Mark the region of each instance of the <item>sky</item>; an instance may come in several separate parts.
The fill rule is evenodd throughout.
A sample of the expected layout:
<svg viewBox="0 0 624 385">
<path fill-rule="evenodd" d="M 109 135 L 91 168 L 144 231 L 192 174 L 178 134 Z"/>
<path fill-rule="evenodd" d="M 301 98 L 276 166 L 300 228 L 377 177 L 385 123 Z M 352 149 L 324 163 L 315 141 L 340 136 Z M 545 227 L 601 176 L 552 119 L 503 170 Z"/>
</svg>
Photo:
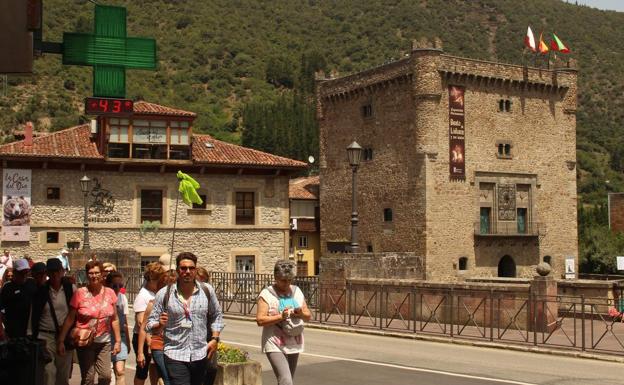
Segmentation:
<svg viewBox="0 0 624 385">
<path fill-rule="evenodd" d="M 621 12 L 624 12 L 624 0 L 564 0 L 569 3 L 575 3 L 575 1 L 579 4 L 589 5 L 588 6 L 605 10 L 613 10 Z"/>
</svg>

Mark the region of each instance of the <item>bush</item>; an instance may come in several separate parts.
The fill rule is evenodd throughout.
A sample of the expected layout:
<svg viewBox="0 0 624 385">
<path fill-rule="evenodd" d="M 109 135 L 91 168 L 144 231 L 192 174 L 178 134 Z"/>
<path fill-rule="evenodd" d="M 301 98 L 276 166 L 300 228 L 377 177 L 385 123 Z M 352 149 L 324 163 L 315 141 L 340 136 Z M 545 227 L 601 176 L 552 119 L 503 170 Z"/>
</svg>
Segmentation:
<svg viewBox="0 0 624 385">
<path fill-rule="evenodd" d="M 223 343 L 219 343 L 217 351 L 218 351 L 218 363 L 224 364 L 243 363 L 248 361 L 249 357 L 248 352 L 242 350 L 237 348 L 232 347 Z"/>
</svg>

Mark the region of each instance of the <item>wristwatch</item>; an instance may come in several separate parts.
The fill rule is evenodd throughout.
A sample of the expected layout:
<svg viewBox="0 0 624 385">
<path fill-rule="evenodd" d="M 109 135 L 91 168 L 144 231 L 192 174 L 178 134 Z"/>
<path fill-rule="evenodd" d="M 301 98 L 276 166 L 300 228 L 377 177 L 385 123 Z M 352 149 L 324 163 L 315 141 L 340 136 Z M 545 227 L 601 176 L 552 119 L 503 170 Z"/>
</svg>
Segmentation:
<svg viewBox="0 0 624 385">
<path fill-rule="evenodd" d="M 220 341 L 220 337 L 216 336 L 217 337 L 213 336 L 210 339 L 211 342 L 213 340 L 217 342 L 217 345 Z"/>
</svg>

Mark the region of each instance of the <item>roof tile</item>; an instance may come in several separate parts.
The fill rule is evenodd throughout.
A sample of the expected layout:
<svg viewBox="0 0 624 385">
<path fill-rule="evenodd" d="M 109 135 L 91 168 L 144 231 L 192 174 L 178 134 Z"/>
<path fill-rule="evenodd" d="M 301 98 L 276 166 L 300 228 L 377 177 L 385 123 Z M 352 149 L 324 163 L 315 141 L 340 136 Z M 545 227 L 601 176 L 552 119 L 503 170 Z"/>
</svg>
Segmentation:
<svg viewBox="0 0 624 385">
<path fill-rule="evenodd" d="M 310 177 L 302 177 L 290 180 L 289 187 L 289 198 L 294 199 L 319 200 L 319 192 L 320 180 L 319 176 L 312 176 Z"/>
</svg>

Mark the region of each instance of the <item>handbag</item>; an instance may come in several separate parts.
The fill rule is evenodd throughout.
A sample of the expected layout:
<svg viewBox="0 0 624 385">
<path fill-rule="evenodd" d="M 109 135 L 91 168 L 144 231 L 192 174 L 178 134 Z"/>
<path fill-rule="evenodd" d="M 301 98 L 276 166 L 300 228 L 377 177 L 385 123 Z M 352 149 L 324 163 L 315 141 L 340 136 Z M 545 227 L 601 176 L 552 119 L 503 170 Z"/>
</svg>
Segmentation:
<svg viewBox="0 0 624 385">
<path fill-rule="evenodd" d="M 82 328 L 74 327 L 70 333 L 73 346 L 78 347 L 85 347 L 89 346 L 93 343 L 96 333 L 96 329 L 103 306 L 106 297 L 105 290 L 102 294 L 102 299 L 98 313 L 97 317 L 91 320 L 88 328 Z"/>
</svg>

